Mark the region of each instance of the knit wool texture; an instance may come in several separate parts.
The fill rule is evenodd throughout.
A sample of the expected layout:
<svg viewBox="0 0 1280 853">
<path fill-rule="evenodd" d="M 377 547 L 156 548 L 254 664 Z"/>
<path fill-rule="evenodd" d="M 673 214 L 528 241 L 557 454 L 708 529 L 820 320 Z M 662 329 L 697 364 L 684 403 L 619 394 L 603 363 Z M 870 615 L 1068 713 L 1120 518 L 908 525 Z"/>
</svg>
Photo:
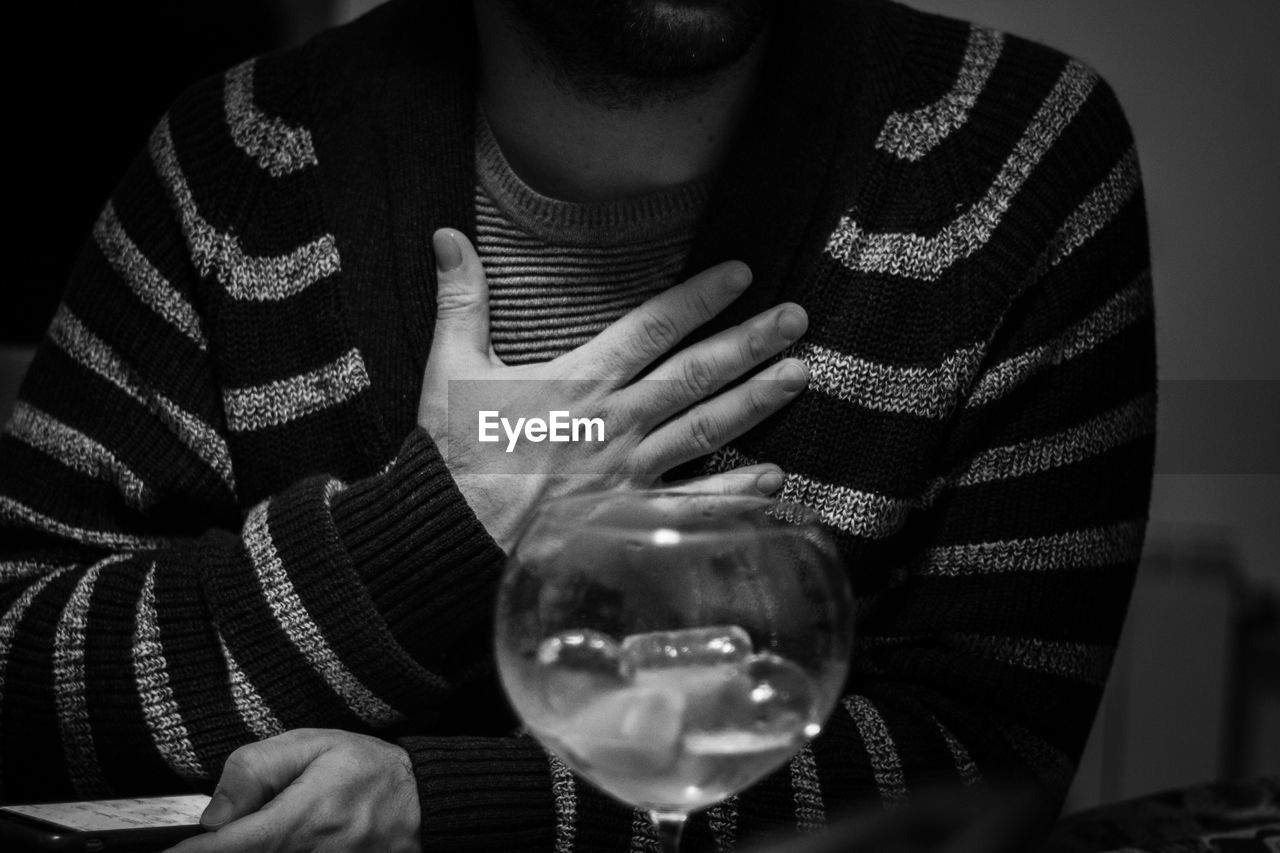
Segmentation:
<svg viewBox="0 0 1280 853">
<path fill-rule="evenodd" d="M 210 788 L 236 746 L 302 725 L 377 732 L 408 749 L 419 785 L 424 849 L 650 850 L 649 824 L 576 778 L 515 727 L 492 674 L 491 613 L 503 555 L 461 497 L 437 449 L 414 420 L 434 319 L 433 229 L 450 225 L 476 237 L 475 43 L 466 4 L 394 0 L 353 24 L 194 86 L 172 106 L 98 220 L 0 445 L 0 798 L 21 801 Z M 811 385 L 790 407 L 679 476 L 770 460 L 787 472 L 782 496 L 816 508 L 837 536 L 858 601 L 857 653 L 845 696 L 822 733 L 780 772 L 690 821 L 688 849 L 730 849 L 777 830 L 814 831 L 856 805 L 901 803 L 934 786 L 1017 780 L 1062 797 L 1089 732 L 1117 640 L 1143 539 L 1154 450 L 1154 340 L 1146 220 L 1133 139 L 1112 91 L 1086 66 L 1040 45 L 879 0 L 859 0 L 779 18 L 744 131 L 711 189 L 680 278 L 732 257 L 753 267 L 752 288 L 695 336 L 704 337 L 787 299 L 808 310 L 810 331 L 787 352 L 810 365 Z"/>
<path fill-rule="evenodd" d="M 548 198 L 527 185 L 510 167 L 480 110 L 476 114 L 476 247 L 485 269 L 490 298 L 491 341 L 496 355 L 508 365 L 547 361 L 584 344 L 631 309 L 675 283 L 688 258 L 708 196 L 710 182 L 705 179 L 632 198 L 596 203 L 574 203 Z"/>
</svg>

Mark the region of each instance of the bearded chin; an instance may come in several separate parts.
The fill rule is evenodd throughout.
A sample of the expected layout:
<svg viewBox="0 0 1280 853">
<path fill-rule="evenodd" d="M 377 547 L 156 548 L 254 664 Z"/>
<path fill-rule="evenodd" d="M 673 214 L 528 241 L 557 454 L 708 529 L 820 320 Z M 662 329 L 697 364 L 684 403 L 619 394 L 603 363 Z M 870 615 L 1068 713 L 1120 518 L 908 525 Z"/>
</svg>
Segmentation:
<svg viewBox="0 0 1280 853">
<path fill-rule="evenodd" d="M 531 56 L 550 67 L 556 80 L 588 97 L 611 106 L 630 106 L 671 98 L 705 87 L 721 72 L 742 58 L 757 40 L 772 18 L 776 0 L 553 0 L 501 0 L 525 34 Z"/>
</svg>

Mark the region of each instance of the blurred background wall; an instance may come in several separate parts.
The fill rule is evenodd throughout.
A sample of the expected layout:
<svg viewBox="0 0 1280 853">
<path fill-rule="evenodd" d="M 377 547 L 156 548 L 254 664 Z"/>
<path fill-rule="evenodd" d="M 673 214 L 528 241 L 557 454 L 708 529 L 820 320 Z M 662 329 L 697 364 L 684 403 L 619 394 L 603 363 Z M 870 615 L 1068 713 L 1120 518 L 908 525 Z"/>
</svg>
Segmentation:
<svg viewBox="0 0 1280 853">
<path fill-rule="evenodd" d="M 1280 77 L 1273 53 L 1280 40 L 1280 4 L 1273 0 L 1068 0 L 907 0 L 919 8 L 977 21 L 1054 45 L 1089 62 L 1110 81 L 1126 108 L 1138 141 L 1151 222 L 1162 382 L 1158 460 L 1148 548 L 1114 676 L 1073 796 L 1076 806 L 1223 776 L 1280 770 L 1280 646 L 1275 599 L 1280 593 L 1280 280 L 1275 259 L 1280 233 Z M 0 319 L 0 417 L 5 418 L 18 380 L 54 309 L 65 276 L 104 199 L 170 100 L 190 81 L 272 47 L 300 42 L 318 29 L 359 15 L 379 0 L 136 0 L 128 4 L 78 3 L 25 3 L 10 15 L 10 30 L 31 39 L 67 68 L 59 74 L 9 58 L 16 119 L 25 132 L 13 135 L 25 158 L 9 183 L 19 220 Z"/>
</svg>

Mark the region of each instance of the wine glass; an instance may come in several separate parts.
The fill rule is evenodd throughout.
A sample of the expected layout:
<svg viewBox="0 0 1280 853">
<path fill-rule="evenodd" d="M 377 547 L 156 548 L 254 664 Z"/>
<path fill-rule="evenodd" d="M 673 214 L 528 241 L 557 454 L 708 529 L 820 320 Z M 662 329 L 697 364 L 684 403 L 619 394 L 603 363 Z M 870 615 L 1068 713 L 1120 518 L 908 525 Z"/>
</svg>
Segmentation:
<svg viewBox="0 0 1280 853">
<path fill-rule="evenodd" d="M 852 647 L 852 598 L 836 547 L 814 512 L 801 505 L 765 497 L 731 496 L 657 490 L 587 494 L 546 502 L 535 513 L 510 555 L 499 591 L 496 624 L 496 652 L 501 679 L 511 703 L 532 735 L 578 774 L 623 803 L 648 811 L 666 852 L 676 853 L 686 816 L 745 789 L 788 761 L 822 727 L 843 689 Z"/>
</svg>

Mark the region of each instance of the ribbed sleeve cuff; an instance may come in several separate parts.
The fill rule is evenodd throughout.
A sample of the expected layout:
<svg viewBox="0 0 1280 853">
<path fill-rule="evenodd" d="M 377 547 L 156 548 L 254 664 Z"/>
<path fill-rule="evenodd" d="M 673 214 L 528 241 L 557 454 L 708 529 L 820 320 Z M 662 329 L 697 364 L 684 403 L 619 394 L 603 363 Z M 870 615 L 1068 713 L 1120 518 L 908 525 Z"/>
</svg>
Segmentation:
<svg viewBox="0 0 1280 853">
<path fill-rule="evenodd" d="M 358 482 L 334 496 L 331 509 L 335 526 L 372 599 L 399 641 L 419 660 L 444 647 L 468 627 L 490 615 L 505 554 L 482 525 L 459 490 L 430 437 L 418 428 L 407 438 L 392 465 L 384 473 Z"/>
<path fill-rule="evenodd" d="M 555 838 L 555 809 L 547 755 L 535 741 L 525 738 L 446 738 L 406 737 L 397 741 L 410 755 L 416 777 L 422 817 L 421 832 L 423 850 L 544 851 L 552 849 Z"/>
</svg>

